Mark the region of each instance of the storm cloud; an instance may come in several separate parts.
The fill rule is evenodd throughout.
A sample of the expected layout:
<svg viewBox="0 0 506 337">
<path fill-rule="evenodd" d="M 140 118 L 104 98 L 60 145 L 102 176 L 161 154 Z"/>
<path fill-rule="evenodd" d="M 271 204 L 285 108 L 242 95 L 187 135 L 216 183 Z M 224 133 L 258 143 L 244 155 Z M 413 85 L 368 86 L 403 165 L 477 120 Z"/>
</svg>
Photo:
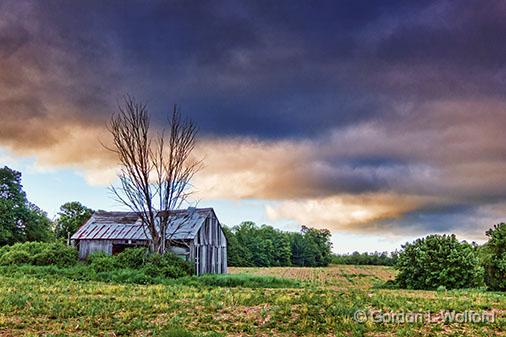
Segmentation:
<svg viewBox="0 0 506 337">
<path fill-rule="evenodd" d="M 114 177 L 115 159 L 98 144 L 109 140 L 104 124 L 126 92 L 148 103 L 157 125 L 174 102 L 200 126 L 201 138 L 197 153 L 207 163 L 195 181 L 200 198 L 263 199 L 270 217 L 354 232 L 431 232 L 460 231 L 476 237 L 495 222 L 503 220 L 506 207 L 506 143 L 502 140 L 506 123 L 506 7 L 502 1 L 419 1 L 410 3 L 399 1 L 292 2 L 288 1 L 222 1 L 206 4 L 190 1 L 158 2 L 126 2 L 4 1 L 0 5 L 0 146 L 18 155 L 34 156 L 39 166 L 78 167 L 92 184 L 106 184 Z"/>
</svg>

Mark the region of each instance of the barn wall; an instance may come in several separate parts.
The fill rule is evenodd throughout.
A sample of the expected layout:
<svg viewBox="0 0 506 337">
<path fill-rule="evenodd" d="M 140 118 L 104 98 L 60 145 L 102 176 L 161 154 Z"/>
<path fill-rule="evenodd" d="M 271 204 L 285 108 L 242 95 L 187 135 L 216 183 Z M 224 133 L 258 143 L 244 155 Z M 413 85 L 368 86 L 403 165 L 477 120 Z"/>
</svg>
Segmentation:
<svg viewBox="0 0 506 337">
<path fill-rule="evenodd" d="M 104 252 L 107 254 L 112 255 L 112 240 L 80 240 L 79 245 L 79 258 L 84 259 L 90 254 L 94 252 L 100 252 L 98 251 Z"/>
<path fill-rule="evenodd" d="M 189 247 L 170 246 L 169 249 L 170 251 L 179 257 L 185 260 L 186 261 L 191 261 L 192 255 L 191 257 L 191 252 Z"/>
<path fill-rule="evenodd" d="M 227 256 L 226 252 L 227 242 L 225 236 L 217 218 L 213 216 L 209 216 L 206 220 L 197 234 L 192 249 L 192 255 L 195 259 L 195 267 L 197 275 L 209 273 L 218 274 L 227 273 Z"/>
</svg>

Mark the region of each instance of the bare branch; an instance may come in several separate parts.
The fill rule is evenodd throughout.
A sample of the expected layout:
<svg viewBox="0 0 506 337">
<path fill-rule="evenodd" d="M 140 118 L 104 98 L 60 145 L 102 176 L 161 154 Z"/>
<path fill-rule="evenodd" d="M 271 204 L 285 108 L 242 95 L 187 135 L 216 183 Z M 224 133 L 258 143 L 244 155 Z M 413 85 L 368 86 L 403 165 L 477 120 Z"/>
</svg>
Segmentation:
<svg viewBox="0 0 506 337">
<path fill-rule="evenodd" d="M 201 168 L 203 162 L 192 160 L 191 155 L 195 147 L 198 130 L 195 124 L 191 121 L 182 117 L 178 107 L 174 105 L 172 113 L 167 117 L 168 126 L 155 135 L 150 129 L 150 117 L 146 105 L 138 102 L 132 97 L 127 95 L 118 107 L 118 111 L 112 115 L 107 127 L 113 138 L 113 145 L 109 147 L 103 146 L 117 155 L 121 169 L 118 175 L 119 181 L 119 186 L 111 186 L 111 190 L 116 200 L 138 214 L 142 221 L 146 236 L 150 237 L 154 251 L 161 253 L 166 251 L 165 243 L 170 240 L 179 228 L 172 229 L 169 236 L 168 231 L 172 211 L 180 207 L 191 195 L 191 181 L 196 172 Z"/>
</svg>

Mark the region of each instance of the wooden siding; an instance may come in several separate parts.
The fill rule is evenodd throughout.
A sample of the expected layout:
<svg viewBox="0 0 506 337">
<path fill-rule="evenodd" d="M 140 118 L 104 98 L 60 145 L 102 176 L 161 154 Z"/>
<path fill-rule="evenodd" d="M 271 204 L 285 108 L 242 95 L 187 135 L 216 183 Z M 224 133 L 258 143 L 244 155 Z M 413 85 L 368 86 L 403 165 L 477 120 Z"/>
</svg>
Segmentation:
<svg viewBox="0 0 506 337">
<path fill-rule="evenodd" d="M 112 240 L 79 240 L 79 255 L 80 259 L 85 259 L 90 253 L 101 251 L 107 254 L 112 255 Z"/>
<path fill-rule="evenodd" d="M 207 218 L 197 234 L 191 249 L 192 251 L 191 256 L 195 262 L 195 270 L 198 275 L 209 273 L 216 274 L 227 273 L 227 255 L 226 251 L 227 247 L 227 242 L 223 231 L 216 217 L 212 216 Z"/>
<path fill-rule="evenodd" d="M 190 250 L 190 248 L 188 247 L 170 246 L 168 249 L 173 253 L 186 261 L 191 261 Z"/>
</svg>

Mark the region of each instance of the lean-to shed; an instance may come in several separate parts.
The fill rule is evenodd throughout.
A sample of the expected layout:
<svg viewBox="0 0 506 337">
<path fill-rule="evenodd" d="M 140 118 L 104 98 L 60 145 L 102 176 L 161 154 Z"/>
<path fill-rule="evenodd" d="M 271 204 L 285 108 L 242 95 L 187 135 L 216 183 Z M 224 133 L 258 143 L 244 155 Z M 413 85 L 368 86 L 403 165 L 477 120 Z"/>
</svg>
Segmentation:
<svg viewBox="0 0 506 337">
<path fill-rule="evenodd" d="M 212 208 L 195 208 L 191 207 L 187 209 L 171 211 L 169 226 L 167 232 L 167 244 L 172 252 L 184 259 L 194 263 L 196 274 L 215 273 L 227 273 L 227 241 L 222 228 L 216 215 Z M 128 212 L 101 212 L 94 213 L 90 219 L 71 237 L 71 242 L 79 251 L 80 258 L 84 259 L 91 253 L 101 251 L 110 254 L 116 254 L 129 247 L 142 246 L 149 246 L 148 229 L 144 228 L 141 220 L 136 213 Z"/>
</svg>

